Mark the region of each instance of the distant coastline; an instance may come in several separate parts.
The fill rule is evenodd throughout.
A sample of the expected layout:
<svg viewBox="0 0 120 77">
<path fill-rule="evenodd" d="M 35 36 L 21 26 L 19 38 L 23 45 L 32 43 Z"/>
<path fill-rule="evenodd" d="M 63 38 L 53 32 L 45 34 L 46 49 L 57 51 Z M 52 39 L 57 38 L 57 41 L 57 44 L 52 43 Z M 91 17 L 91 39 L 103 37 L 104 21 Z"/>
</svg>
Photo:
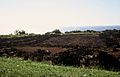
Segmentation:
<svg viewBox="0 0 120 77">
<path fill-rule="evenodd" d="M 111 26 L 81 26 L 73 27 L 75 26 L 67 27 L 61 27 L 60 29 L 62 32 L 75 30 L 79 30 L 83 31 L 86 30 L 90 30 L 101 31 L 109 29 L 111 30 L 114 29 L 120 29 L 120 25 L 113 25 Z"/>
</svg>

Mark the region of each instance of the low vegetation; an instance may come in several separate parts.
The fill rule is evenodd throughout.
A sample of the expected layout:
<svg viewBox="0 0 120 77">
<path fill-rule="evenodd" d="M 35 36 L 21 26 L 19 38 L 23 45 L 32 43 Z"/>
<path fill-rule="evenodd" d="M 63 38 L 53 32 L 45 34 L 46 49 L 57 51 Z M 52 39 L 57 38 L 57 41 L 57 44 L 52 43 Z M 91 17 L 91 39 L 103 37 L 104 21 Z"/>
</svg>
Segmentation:
<svg viewBox="0 0 120 77">
<path fill-rule="evenodd" d="M 100 76 L 108 76 L 119 77 L 119 73 L 113 72 L 110 71 L 120 71 L 120 30 L 115 30 L 117 29 L 111 30 L 107 30 L 99 32 L 90 30 L 85 31 L 73 31 L 66 33 L 62 33 L 57 29 L 55 30 L 47 33 L 43 35 L 30 34 L 26 34 L 26 32 L 22 30 L 23 31 L 16 31 L 16 35 L 6 35 L 0 36 L 0 57 L 4 57 L 8 58 L 8 59 L 3 58 L 0 58 L 1 62 L 0 67 L 1 68 L 0 72 L 1 76 L 14 76 L 15 73 L 15 76 L 29 76 L 28 74 L 33 77 L 39 76 L 46 77 L 46 76 L 51 77 L 78 77 L 83 76 L 87 77 L 91 76 L 93 77 Z M 90 69 L 92 67 L 98 67 L 106 70 Z M 16 57 L 21 59 L 22 60 L 14 59 L 9 59 L 9 58 Z M 50 65 L 42 63 L 37 63 L 40 62 L 46 62 L 52 64 Z M 57 65 L 65 65 L 63 66 L 52 66 L 56 64 Z M 23 67 L 16 67 L 20 65 Z M 66 67 L 68 66 L 73 66 L 71 67 Z M 81 67 L 86 67 L 84 68 L 80 68 Z M 28 60 L 32 60 L 31 61 L 27 61 Z M 75 68 L 75 67 L 79 67 L 79 68 Z M 27 60 L 26 61 L 22 61 L 25 60 Z M 6 70 L 9 69 L 11 70 Z M 15 68 L 13 69 L 10 68 Z M 109 71 L 104 71 L 107 70 Z"/>
<path fill-rule="evenodd" d="M 29 61 L 24 61 L 20 59 L 14 58 L 1 58 L 0 56 L 0 77 L 118 77 L 120 76 L 120 72 L 116 72 L 108 71 L 100 69 L 97 68 L 97 69 L 90 68 L 92 69 L 86 68 L 82 68 L 68 67 L 60 66 L 52 65 L 45 63 L 38 62 L 34 62 L 27 60 Z"/>
</svg>

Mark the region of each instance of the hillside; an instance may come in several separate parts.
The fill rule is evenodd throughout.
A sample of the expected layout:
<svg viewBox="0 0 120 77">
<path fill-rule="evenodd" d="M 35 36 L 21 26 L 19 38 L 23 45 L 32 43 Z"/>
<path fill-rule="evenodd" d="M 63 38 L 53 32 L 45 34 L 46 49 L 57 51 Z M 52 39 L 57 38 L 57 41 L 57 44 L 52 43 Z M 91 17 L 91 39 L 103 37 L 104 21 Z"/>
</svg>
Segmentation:
<svg viewBox="0 0 120 77">
<path fill-rule="evenodd" d="M 120 72 L 115 72 L 98 69 L 94 69 L 82 68 L 69 67 L 59 66 L 50 65 L 45 63 L 41 63 L 28 61 L 24 61 L 19 59 L 13 58 L 0 58 L 0 77 L 118 77 L 120 76 Z"/>
<path fill-rule="evenodd" d="M 0 41 L 0 43 L 1 41 L 0 46 L 7 46 L 5 45 L 12 46 L 52 46 L 57 47 L 55 46 L 60 47 L 68 47 L 83 46 L 91 46 L 95 47 L 98 46 L 102 46 L 105 44 L 102 42 L 102 38 L 101 40 L 98 35 L 84 35 L 78 34 L 75 34 L 71 35 L 41 35 L 29 36 L 25 37 L 11 38 L 1 38 Z"/>
<path fill-rule="evenodd" d="M 69 66 L 73 66 L 78 67 L 83 66 L 87 67 L 96 66 L 101 66 L 99 67 L 104 68 L 107 70 L 119 71 L 120 69 L 120 30 L 113 29 L 115 30 L 107 30 L 102 32 L 101 31 L 99 35 L 97 34 L 92 33 L 90 34 L 56 34 L 42 35 L 26 36 L 8 37 L 1 37 L 0 40 L 0 56 L 9 58 L 10 57 L 19 57 L 25 60 L 29 60 L 41 62 L 42 61 L 47 61 L 47 62 L 51 61 L 52 64 L 62 65 Z"/>
</svg>

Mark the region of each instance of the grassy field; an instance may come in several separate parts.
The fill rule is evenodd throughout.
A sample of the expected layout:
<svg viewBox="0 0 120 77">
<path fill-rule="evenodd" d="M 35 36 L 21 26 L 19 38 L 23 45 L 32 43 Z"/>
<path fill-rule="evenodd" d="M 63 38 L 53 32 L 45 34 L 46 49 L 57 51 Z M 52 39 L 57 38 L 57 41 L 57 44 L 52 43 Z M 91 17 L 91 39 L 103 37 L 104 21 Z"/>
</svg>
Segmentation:
<svg viewBox="0 0 120 77">
<path fill-rule="evenodd" d="M 38 62 L 34 62 L 27 60 L 29 61 L 24 61 L 20 59 L 14 58 L 1 58 L 0 56 L 0 77 L 120 77 L 120 72 L 115 72 L 103 70 L 97 69 L 80 68 L 70 67 L 60 66 L 52 65 L 45 63 Z"/>
</svg>

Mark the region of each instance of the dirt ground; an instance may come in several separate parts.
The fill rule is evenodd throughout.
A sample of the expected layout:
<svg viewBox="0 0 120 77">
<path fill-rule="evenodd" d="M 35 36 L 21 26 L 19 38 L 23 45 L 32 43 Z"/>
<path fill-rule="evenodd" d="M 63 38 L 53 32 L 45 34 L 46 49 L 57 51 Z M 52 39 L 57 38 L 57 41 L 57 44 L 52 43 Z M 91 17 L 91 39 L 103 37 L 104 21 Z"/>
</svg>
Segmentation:
<svg viewBox="0 0 120 77">
<path fill-rule="evenodd" d="M 21 50 L 27 52 L 33 52 L 39 49 L 44 50 L 48 50 L 53 54 L 65 51 L 66 50 L 68 50 L 66 48 L 54 47 L 33 47 L 29 46 L 26 46 L 22 47 L 14 47 L 17 48 L 19 50 Z"/>
</svg>

